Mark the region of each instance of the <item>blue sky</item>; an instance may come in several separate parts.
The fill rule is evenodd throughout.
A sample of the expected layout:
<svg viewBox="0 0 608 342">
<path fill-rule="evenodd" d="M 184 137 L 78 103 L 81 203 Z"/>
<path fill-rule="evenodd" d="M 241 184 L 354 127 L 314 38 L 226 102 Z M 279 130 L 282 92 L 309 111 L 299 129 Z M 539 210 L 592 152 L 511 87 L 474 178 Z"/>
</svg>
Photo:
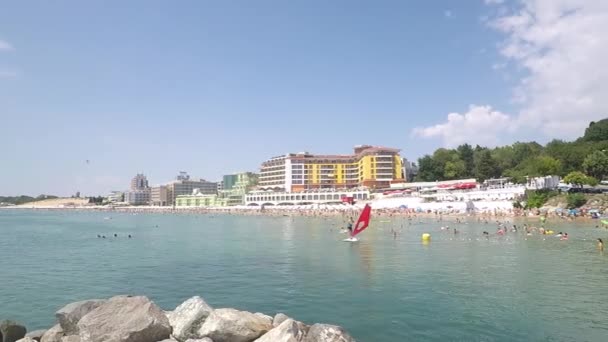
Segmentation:
<svg viewBox="0 0 608 342">
<path fill-rule="evenodd" d="M 524 136 L 512 127 L 531 106 L 514 101 L 514 92 L 527 71 L 524 62 L 504 51 L 505 42 L 516 33 L 508 27 L 492 27 L 492 20 L 513 15 L 523 5 L 498 1 L 310 1 L 21 1 L 5 2 L 0 13 L 0 131 L 3 143 L 0 195 L 53 193 L 66 196 L 78 190 L 86 194 L 105 194 L 111 190 L 127 188 L 130 177 L 143 171 L 154 185 L 173 179 L 179 170 L 214 181 L 233 171 L 256 170 L 265 158 L 289 152 L 349 153 L 355 144 L 381 145 L 402 148 L 402 155 L 412 160 L 439 147 L 458 143 L 450 129 L 459 131 L 475 143 L 477 125 L 454 126 L 447 113 L 462 113 L 462 118 L 493 123 L 495 118 L 506 120 L 501 131 L 493 130 L 478 143 L 509 143 Z M 546 130 L 536 139 L 548 139 L 552 132 Z"/>
</svg>

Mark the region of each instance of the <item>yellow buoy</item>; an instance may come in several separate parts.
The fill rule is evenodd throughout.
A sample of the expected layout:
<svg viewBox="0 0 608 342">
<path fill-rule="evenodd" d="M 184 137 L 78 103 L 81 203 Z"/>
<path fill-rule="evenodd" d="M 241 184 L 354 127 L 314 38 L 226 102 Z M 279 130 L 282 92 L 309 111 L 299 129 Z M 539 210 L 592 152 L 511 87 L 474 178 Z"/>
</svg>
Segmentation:
<svg viewBox="0 0 608 342">
<path fill-rule="evenodd" d="M 423 233 L 422 236 L 422 241 L 430 241 L 431 237 L 432 236 L 428 233 Z"/>
</svg>

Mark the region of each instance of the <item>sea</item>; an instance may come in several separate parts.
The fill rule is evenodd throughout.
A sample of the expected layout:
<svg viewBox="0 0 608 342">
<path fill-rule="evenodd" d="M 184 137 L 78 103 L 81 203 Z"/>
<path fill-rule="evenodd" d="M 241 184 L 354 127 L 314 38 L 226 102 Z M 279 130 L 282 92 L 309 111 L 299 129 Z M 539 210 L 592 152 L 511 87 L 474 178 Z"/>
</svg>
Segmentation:
<svg viewBox="0 0 608 342">
<path fill-rule="evenodd" d="M 54 312 L 68 303 L 91 298 L 106 298 L 120 294 L 146 295 L 165 310 L 171 310 L 188 298 L 199 295 L 215 308 L 230 307 L 272 315 L 281 312 L 309 324 L 318 322 L 342 325 L 357 341 L 370 342 L 397 341 L 608 341 L 608 255 L 596 250 L 596 238 L 608 239 L 608 230 L 597 227 L 594 220 L 579 224 L 550 218 L 545 225 L 556 232 L 568 232 L 569 241 L 546 235 L 528 236 L 521 232 L 496 236 L 497 223 L 470 217 L 459 223 L 454 219 L 387 217 L 375 217 L 356 243 L 343 242 L 345 235 L 339 232 L 344 225 L 342 217 L 243 216 L 190 214 L 136 214 L 116 212 L 0 210 L 0 319 L 14 319 L 26 325 L 29 330 L 48 328 L 55 324 Z M 508 224 L 541 225 L 537 218 Z M 421 242 L 422 233 L 432 234 L 430 243 Z M 491 233 L 487 239 L 482 235 L 483 230 Z"/>
</svg>

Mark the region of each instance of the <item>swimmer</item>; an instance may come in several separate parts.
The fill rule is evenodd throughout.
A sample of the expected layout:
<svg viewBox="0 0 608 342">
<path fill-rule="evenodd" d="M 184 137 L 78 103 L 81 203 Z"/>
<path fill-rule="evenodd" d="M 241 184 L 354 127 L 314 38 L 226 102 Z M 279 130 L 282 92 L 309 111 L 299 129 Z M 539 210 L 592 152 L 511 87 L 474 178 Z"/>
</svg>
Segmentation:
<svg viewBox="0 0 608 342">
<path fill-rule="evenodd" d="M 601 238 L 598 238 L 597 241 L 598 241 L 597 246 L 598 250 L 602 252 L 603 252 L 604 248 L 603 241 Z"/>
<path fill-rule="evenodd" d="M 114 237 L 118 237 L 118 236 L 115 232 Z"/>
<path fill-rule="evenodd" d="M 132 238 L 132 237 L 129 233 L 128 238 Z"/>
<path fill-rule="evenodd" d="M 568 233 L 564 233 L 560 240 L 568 240 Z"/>
<path fill-rule="evenodd" d="M 97 238 L 101 238 L 101 235 L 97 234 Z"/>
</svg>

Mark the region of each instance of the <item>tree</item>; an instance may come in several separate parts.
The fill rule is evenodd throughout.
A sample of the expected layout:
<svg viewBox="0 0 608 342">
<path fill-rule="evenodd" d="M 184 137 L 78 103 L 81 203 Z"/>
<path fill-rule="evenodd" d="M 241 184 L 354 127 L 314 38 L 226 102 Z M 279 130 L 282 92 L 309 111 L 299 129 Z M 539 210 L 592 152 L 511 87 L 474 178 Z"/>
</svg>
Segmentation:
<svg viewBox="0 0 608 342">
<path fill-rule="evenodd" d="M 459 157 L 464 163 L 465 168 L 464 177 L 472 177 L 474 174 L 474 151 L 470 144 L 464 144 L 457 147 L 457 150 Z"/>
<path fill-rule="evenodd" d="M 495 163 L 489 150 L 485 149 L 478 152 L 476 157 L 475 164 L 475 176 L 479 182 L 483 182 L 484 180 L 492 178 L 497 176 L 497 169 Z"/>
<path fill-rule="evenodd" d="M 586 184 L 589 185 L 596 185 L 598 180 L 594 179 L 596 178 L 590 177 L 579 171 L 573 171 L 564 177 L 563 181 L 566 183 L 581 187 Z"/>
<path fill-rule="evenodd" d="M 447 179 L 457 179 L 465 177 L 466 173 L 466 169 L 465 162 L 461 160 L 458 160 L 454 161 L 450 161 L 446 162 L 444 169 L 444 178 Z"/>
<path fill-rule="evenodd" d="M 577 208 L 582 206 L 586 204 L 587 200 L 583 194 L 579 193 L 574 193 L 572 194 L 568 194 L 567 197 L 567 204 L 569 209 Z"/>
<path fill-rule="evenodd" d="M 552 175 L 557 175 L 560 173 L 562 166 L 560 161 L 554 158 L 547 156 L 539 156 L 526 159 L 522 164 L 525 166 L 521 169 L 524 169 L 528 176 L 532 177 Z"/>
<path fill-rule="evenodd" d="M 424 157 L 418 159 L 418 170 L 417 181 L 434 181 L 439 180 L 443 174 L 443 170 L 439 169 L 437 164 L 433 158 L 429 155 L 425 155 Z"/>
<path fill-rule="evenodd" d="M 608 173 L 608 156 L 605 152 L 601 151 L 595 151 L 587 156 L 584 160 L 582 166 L 586 173 L 594 177 L 599 180 L 602 180 Z"/>
<path fill-rule="evenodd" d="M 604 119 L 597 122 L 591 122 L 586 130 L 582 140 L 587 141 L 601 141 L 608 140 L 608 119 Z"/>
</svg>

